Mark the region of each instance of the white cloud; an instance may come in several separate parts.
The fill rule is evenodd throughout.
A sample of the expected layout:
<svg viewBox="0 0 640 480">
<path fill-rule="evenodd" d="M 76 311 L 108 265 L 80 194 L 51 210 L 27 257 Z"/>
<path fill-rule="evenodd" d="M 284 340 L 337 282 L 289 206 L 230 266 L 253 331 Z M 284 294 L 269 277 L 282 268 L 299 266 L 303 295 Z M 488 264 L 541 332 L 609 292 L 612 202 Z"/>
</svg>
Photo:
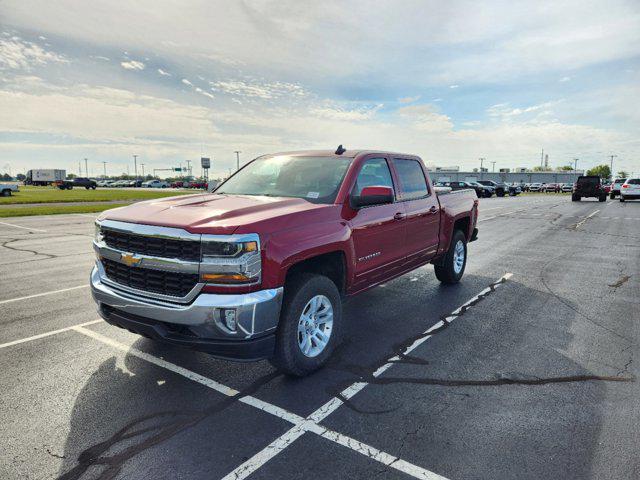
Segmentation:
<svg viewBox="0 0 640 480">
<path fill-rule="evenodd" d="M 249 82 L 241 80 L 230 80 L 226 81 L 209 82 L 213 91 L 220 91 L 228 94 L 246 97 L 252 97 L 264 99 L 272 99 L 286 96 L 291 97 L 302 97 L 306 95 L 305 90 L 299 85 L 283 82 L 260 83 L 256 82 Z"/>
<path fill-rule="evenodd" d="M 44 65 L 48 63 L 67 63 L 68 59 L 64 56 L 44 49 L 37 44 L 23 40 L 17 36 L 13 36 L 10 38 L 4 39 L 0 39 L 0 68 L 30 70 L 36 66 Z"/>
<path fill-rule="evenodd" d="M 160 68 L 158 68 L 157 71 L 161 76 L 170 76 L 172 75 L 168 72 Z"/>
<path fill-rule="evenodd" d="M 189 86 L 193 86 L 193 85 L 188 79 L 184 78 L 180 81 L 184 84 Z"/>
<path fill-rule="evenodd" d="M 455 85 L 450 85 L 449 88 L 451 89 L 455 89 L 459 88 L 459 85 L 453 84 Z"/>
<path fill-rule="evenodd" d="M 538 118 L 542 115 L 547 115 L 552 113 L 552 107 L 553 107 L 564 100 L 557 100 L 535 105 L 514 108 L 508 103 L 495 104 L 487 109 L 487 114 L 491 117 L 497 117 L 503 120 L 509 120 L 510 118 L 517 117 L 535 112 L 537 112 Z"/>
<path fill-rule="evenodd" d="M 421 97 L 421 95 L 417 95 L 415 96 L 398 98 L 398 102 L 401 103 L 405 104 L 412 103 L 418 101 Z"/>
<path fill-rule="evenodd" d="M 146 65 L 142 62 L 133 60 L 130 60 L 128 61 L 121 62 L 121 66 L 126 69 L 129 70 L 144 70 Z"/>
<path fill-rule="evenodd" d="M 571 77 L 567 76 L 562 77 L 559 81 L 562 82 L 567 82 L 571 80 Z"/>
<path fill-rule="evenodd" d="M 361 121 L 371 119 L 382 106 L 383 105 L 377 105 L 373 107 L 354 109 L 350 109 L 337 106 L 324 105 L 322 106 L 311 108 L 310 113 L 315 116 L 327 119 L 345 121 Z"/>
<path fill-rule="evenodd" d="M 446 115 L 438 113 L 432 105 L 410 105 L 398 109 L 397 112 L 400 116 L 410 120 L 413 126 L 418 130 L 434 132 L 446 130 L 450 130 L 453 128 L 453 124 L 450 118 Z"/>
</svg>

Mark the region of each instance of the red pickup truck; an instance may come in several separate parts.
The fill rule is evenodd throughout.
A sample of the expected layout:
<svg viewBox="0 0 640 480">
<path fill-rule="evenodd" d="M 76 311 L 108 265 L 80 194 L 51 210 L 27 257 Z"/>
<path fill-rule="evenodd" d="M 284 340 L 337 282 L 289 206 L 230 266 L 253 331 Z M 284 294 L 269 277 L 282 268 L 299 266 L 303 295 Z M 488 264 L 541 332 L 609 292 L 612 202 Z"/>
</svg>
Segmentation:
<svg viewBox="0 0 640 480">
<path fill-rule="evenodd" d="M 348 151 L 340 148 L 336 151 L 303 151 L 262 156 L 247 164 L 211 193 L 157 199 L 107 211 L 97 219 L 94 246 L 98 259 L 91 275 L 92 293 L 102 317 L 109 323 L 150 338 L 203 351 L 228 360 L 255 360 L 267 358 L 289 375 L 303 376 L 324 365 L 338 343 L 344 322 L 341 305 L 344 296 L 354 295 L 431 262 L 437 277 L 443 283 L 456 283 L 462 278 L 467 258 L 467 243 L 477 238 L 478 199 L 474 190 L 435 192 L 421 158 L 413 155 L 375 151 Z"/>
</svg>

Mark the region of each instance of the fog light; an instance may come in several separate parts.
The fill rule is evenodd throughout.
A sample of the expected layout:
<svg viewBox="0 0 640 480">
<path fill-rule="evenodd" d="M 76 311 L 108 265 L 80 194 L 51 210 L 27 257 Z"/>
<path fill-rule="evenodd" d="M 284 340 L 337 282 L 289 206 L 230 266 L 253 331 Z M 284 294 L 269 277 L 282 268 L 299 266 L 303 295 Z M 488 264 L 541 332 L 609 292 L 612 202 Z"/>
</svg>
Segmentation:
<svg viewBox="0 0 640 480">
<path fill-rule="evenodd" d="M 237 330 L 236 313 L 236 309 L 221 309 L 221 315 L 222 319 L 229 330 L 234 332 Z"/>
</svg>

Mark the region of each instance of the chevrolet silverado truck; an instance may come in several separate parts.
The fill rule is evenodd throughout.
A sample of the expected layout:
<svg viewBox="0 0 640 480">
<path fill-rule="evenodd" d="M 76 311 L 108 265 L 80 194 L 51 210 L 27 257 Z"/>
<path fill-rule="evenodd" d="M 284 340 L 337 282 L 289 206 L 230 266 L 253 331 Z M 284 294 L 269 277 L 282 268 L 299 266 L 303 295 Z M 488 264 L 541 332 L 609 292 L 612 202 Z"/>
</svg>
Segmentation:
<svg viewBox="0 0 640 480">
<path fill-rule="evenodd" d="M 349 151 L 340 147 L 335 151 L 306 151 L 266 155 L 253 160 L 220 185 L 214 192 L 146 201 L 105 212 L 97 219 L 94 246 L 98 258 L 91 274 L 91 290 L 101 316 L 111 324 L 149 338 L 210 353 L 221 358 L 245 361 L 267 359 L 289 375 L 303 376 L 323 366 L 340 340 L 345 321 L 341 308 L 344 297 L 354 295 L 429 263 L 434 264 L 436 277 L 446 285 L 460 281 L 466 267 L 467 243 L 477 238 L 478 199 L 474 190 L 435 192 L 422 160 L 418 156 L 376 151 Z"/>
</svg>

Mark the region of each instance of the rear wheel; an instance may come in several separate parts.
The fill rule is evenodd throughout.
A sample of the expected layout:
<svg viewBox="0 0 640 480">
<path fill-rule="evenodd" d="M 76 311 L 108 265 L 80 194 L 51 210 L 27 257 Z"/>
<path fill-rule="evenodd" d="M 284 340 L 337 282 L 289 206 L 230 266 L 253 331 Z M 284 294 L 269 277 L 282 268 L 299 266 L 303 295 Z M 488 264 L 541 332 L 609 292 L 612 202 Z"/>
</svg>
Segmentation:
<svg viewBox="0 0 640 480">
<path fill-rule="evenodd" d="M 272 364 L 288 375 L 297 376 L 305 376 L 322 367 L 328 360 L 339 341 L 342 324 L 342 310 L 340 294 L 334 282 L 325 276 L 314 274 L 300 274 L 287 282 L 286 292 L 276 337 L 276 345 L 274 357 L 270 360 Z"/>
<path fill-rule="evenodd" d="M 442 261 L 441 265 L 435 265 L 435 275 L 440 282 L 447 284 L 453 284 L 459 282 L 463 275 L 466 266 L 467 252 L 467 240 L 465 234 L 460 230 L 456 230 L 453 235 L 449 249 Z"/>
<path fill-rule="evenodd" d="M 625 200 L 623 196 L 621 194 L 620 198 L 620 202 L 625 202 Z"/>
<path fill-rule="evenodd" d="M 11 190 L 7 189 L 3 190 L 0 192 L 0 196 L 5 197 L 11 196 Z"/>
<path fill-rule="evenodd" d="M 601 196 L 599 198 L 599 202 L 605 202 L 606 200 L 606 195 Z"/>
<path fill-rule="evenodd" d="M 572 195 L 572 201 L 580 201 L 581 197 L 579 195 L 573 194 Z"/>
</svg>

